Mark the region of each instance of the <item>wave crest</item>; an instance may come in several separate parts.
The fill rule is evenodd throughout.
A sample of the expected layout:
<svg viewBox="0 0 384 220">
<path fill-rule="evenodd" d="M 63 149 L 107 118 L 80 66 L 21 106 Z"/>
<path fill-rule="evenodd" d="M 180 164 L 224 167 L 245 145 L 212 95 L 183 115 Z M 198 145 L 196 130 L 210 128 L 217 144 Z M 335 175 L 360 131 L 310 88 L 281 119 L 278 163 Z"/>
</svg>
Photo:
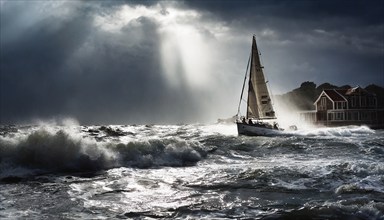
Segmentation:
<svg viewBox="0 0 384 220">
<path fill-rule="evenodd" d="M 165 166 L 185 166 L 192 165 L 201 160 L 208 153 L 202 147 L 199 142 L 181 140 L 176 138 L 160 139 L 153 139 L 124 143 L 98 142 L 94 139 L 76 134 L 69 133 L 61 129 L 55 132 L 44 129 L 40 129 L 25 136 L 6 137 L 0 137 L 0 178 L 8 176 L 17 175 L 15 171 L 24 168 L 41 172 L 51 172 L 55 171 L 64 172 L 79 172 L 96 171 L 115 167 L 126 166 L 142 168 Z"/>
<path fill-rule="evenodd" d="M 102 149 L 98 144 L 72 137 L 67 133 L 62 130 L 52 133 L 44 129 L 41 129 L 33 132 L 24 139 L 17 141 L 10 142 L 4 140 L 0 140 L 0 155 L 1 170 L 11 167 L 19 166 L 34 169 L 49 170 L 72 171 L 92 171 L 113 166 L 114 155 L 109 152 L 105 149 Z"/>
<path fill-rule="evenodd" d="M 130 142 L 127 144 L 118 144 L 114 147 L 116 151 L 119 155 L 120 163 L 127 166 L 134 166 L 144 168 L 155 166 L 184 166 L 193 164 L 201 160 L 202 156 L 206 156 L 206 153 L 198 142 L 187 142 L 182 140 L 176 139 L 165 139 L 161 140 L 157 139 L 145 141 L 139 142 Z"/>
</svg>

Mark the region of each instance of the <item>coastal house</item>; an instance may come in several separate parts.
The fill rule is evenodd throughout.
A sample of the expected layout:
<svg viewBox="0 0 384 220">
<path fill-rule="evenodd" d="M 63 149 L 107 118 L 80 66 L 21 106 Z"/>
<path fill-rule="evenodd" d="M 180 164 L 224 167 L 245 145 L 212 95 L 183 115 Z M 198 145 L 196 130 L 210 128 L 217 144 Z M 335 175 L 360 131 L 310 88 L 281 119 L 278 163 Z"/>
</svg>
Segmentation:
<svg viewBox="0 0 384 220">
<path fill-rule="evenodd" d="M 314 103 L 315 107 L 314 111 L 301 112 L 300 117 L 305 121 L 327 126 L 363 125 L 369 126 L 373 128 L 377 128 L 384 127 L 384 108 L 378 106 L 378 101 L 376 95 L 358 86 L 347 89 L 327 89 L 323 90 Z"/>
</svg>

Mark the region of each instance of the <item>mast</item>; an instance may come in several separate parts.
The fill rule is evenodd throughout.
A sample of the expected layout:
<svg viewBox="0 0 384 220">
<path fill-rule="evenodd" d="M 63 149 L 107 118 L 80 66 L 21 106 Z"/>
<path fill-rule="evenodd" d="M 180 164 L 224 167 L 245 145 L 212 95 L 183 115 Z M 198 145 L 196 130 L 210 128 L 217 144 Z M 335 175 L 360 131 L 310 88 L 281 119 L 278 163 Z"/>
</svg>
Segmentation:
<svg viewBox="0 0 384 220">
<path fill-rule="evenodd" d="M 275 119 L 275 113 L 273 109 L 270 96 L 267 87 L 263 71 L 263 67 L 260 61 L 260 54 L 257 47 L 256 40 L 255 36 L 253 36 L 252 43 L 251 60 L 251 64 L 249 80 L 248 92 L 247 109 L 246 118 L 263 119 Z"/>
<path fill-rule="evenodd" d="M 248 62 L 246 70 L 243 84 L 241 94 L 239 103 L 238 108 L 238 110 L 236 116 L 239 116 L 240 114 L 240 109 L 243 96 L 245 85 L 247 77 L 248 70 L 251 58 L 251 53 L 248 60 Z"/>
</svg>

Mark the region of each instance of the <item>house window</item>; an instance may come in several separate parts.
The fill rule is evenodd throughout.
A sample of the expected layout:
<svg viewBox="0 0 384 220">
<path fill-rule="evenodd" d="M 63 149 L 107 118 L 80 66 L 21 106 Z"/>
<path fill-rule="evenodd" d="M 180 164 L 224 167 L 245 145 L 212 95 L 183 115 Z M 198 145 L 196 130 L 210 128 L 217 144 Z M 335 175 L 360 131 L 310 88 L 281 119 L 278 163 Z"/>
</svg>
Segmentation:
<svg viewBox="0 0 384 220">
<path fill-rule="evenodd" d="M 361 97 L 361 106 L 364 107 L 366 106 L 366 97 Z"/>
<path fill-rule="evenodd" d="M 370 97 L 369 96 L 368 101 L 370 107 L 375 107 L 376 105 L 376 98 L 374 97 Z"/>
<path fill-rule="evenodd" d="M 351 106 L 354 107 L 356 106 L 356 97 L 354 96 L 352 97 L 351 98 Z"/>
<path fill-rule="evenodd" d="M 343 118 L 343 113 L 339 112 L 338 112 L 336 113 L 335 114 L 335 120 L 342 120 Z"/>
<path fill-rule="evenodd" d="M 343 109 L 343 102 L 337 102 L 337 106 L 336 109 Z"/>
<path fill-rule="evenodd" d="M 353 120 L 359 120 L 359 113 L 357 112 L 353 112 Z"/>
<path fill-rule="evenodd" d="M 361 115 L 361 120 L 368 120 L 368 114 L 366 112 L 362 112 Z"/>
<path fill-rule="evenodd" d="M 320 108 L 321 110 L 325 110 L 326 108 L 326 104 L 327 102 L 326 97 L 322 97 L 321 99 Z"/>
</svg>

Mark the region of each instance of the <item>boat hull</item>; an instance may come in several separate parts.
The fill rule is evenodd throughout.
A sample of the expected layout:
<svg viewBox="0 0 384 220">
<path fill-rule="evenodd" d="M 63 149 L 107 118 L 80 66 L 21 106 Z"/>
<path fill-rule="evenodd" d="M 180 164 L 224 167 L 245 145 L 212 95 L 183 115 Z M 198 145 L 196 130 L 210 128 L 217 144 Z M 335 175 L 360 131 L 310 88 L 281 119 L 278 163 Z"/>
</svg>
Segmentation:
<svg viewBox="0 0 384 220">
<path fill-rule="evenodd" d="M 237 122 L 236 124 L 237 124 L 238 133 L 239 135 L 254 136 L 275 136 L 282 135 L 283 133 L 283 131 L 278 129 L 266 127 L 264 126 L 260 126 L 252 124 L 252 125 L 244 123 Z"/>
</svg>

